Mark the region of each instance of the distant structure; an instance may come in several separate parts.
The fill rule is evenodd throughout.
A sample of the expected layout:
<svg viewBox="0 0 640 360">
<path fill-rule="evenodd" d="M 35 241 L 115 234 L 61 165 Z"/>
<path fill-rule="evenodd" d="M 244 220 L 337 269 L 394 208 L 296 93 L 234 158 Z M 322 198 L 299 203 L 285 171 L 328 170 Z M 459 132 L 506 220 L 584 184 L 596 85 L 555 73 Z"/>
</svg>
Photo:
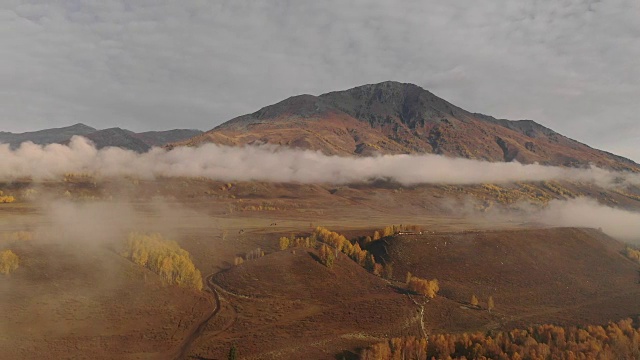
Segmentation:
<svg viewBox="0 0 640 360">
<path fill-rule="evenodd" d="M 422 235 L 423 233 L 423 231 L 417 231 L 419 232 L 413 231 L 399 231 L 394 234 L 396 235 Z"/>
</svg>

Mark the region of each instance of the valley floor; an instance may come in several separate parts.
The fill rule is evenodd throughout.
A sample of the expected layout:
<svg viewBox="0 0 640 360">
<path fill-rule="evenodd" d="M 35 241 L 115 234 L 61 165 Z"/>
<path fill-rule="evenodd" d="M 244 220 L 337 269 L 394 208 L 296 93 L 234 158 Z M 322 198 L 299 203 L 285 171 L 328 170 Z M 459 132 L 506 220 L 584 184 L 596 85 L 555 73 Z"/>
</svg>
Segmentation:
<svg viewBox="0 0 640 360">
<path fill-rule="evenodd" d="M 102 184 L 94 188 L 85 183 L 48 184 L 37 191 L 54 196 L 0 205 L 0 228 L 5 235 L 24 230 L 36 234 L 34 240 L 1 240 L 0 247 L 11 247 L 22 261 L 15 273 L 0 278 L 0 352 L 14 358 L 100 358 L 157 359 L 174 358 L 223 359 L 234 344 L 242 359 L 318 359 L 353 358 L 358 349 L 390 337 L 512 328 L 544 323 L 569 324 L 604 323 L 640 314 L 638 265 L 621 256 L 624 245 L 594 229 L 544 229 L 541 225 L 515 217 L 477 216 L 454 209 L 451 204 L 462 201 L 468 194 L 446 195 L 446 188 L 363 188 L 308 185 L 227 184 L 200 180 L 174 179 L 152 183 Z M 390 224 L 418 224 L 426 233 L 386 238 L 370 249 L 380 261 L 393 263 L 394 273 L 390 281 L 370 274 L 346 256 L 339 256 L 331 270 L 317 262 L 315 250 L 300 248 L 279 251 L 278 238 L 294 234 L 307 235 L 318 225 L 345 234 L 348 238 L 367 235 Z M 112 247 L 130 231 L 160 232 L 187 250 L 206 281 L 205 293 L 164 285 L 158 276 L 120 257 Z M 406 271 L 425 278 L 439 278 L 441 294 L 432 300 L 406 293 L 402 288 Z M 234 267 L 234 260 L 256 251 L 265 255 Z M 497 307 L 489 313 L 484 305 L 488 296 L 494 296 Z M 472 293 L 480 297 L 480 310 L 468 305 Z"/>
</svg>

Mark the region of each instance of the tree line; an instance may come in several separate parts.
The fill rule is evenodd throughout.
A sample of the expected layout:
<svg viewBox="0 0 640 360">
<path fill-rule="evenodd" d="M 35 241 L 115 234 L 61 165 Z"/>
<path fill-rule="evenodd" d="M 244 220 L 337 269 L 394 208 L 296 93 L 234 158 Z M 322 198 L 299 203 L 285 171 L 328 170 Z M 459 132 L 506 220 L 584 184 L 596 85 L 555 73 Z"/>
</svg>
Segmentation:
<svg viewBox="0 0 640 360">
<path fill-rule="evenodd" d="M 318 226 L 309 237 L 297 237 L 293 234 L 289 237 L 279 237 L 279 249 L 284 250 L 294 247 L 313 248 L 318 248 L 318 244 L 320 244 L 318 251 L 320 262 L 329 268 L 333 266 L 340 253 L 345 255 L 373 274 L 391 280 L 393 276 L 393 265 L 389 263 L 384 265 L 376 262 L 374 255 L 368 251 L 363 249 L 358 241 L 363 238 L 350 241 L 343 235 L 325 228 Z M 416 277 L 408 273 L 406 281 L 407 289 L 417 294 L 423 295 L 431 298 L 435 297 L 439 290 L 439 283 L 437 279 L 427 280 Z M 390 236 L 398 232 L 409 231 L 422 231 L 420 227 L 415 225 L 393 225 L 383 228 L 382 233 L 386 236 Z M 236 259 L 235 264 L 237 265 L 242 262 Z"/>
<path fill-rule="evenodd" d="M 442 334 L 432 335 L 427 338 L 408 337 L 391 339 L 371 346 L 361 351 L 360 360 L 389 360 L 412 359 L 418 360 L 435 359 L 465 359 L 544 360 L 548 359 L 567 360 L 601 360 L 640 359 L 640 326 L 629 318 L 603 326 L 592 325 L 581 327 L 577 326 L 565 327 L 553 325 L 544 325 L 508 331 L 500 331 L 480 332 L 472 334 Z"/>
<path fill-rule="evenodd" d="M 194 265 L 188 252 L 180 247 L 175 241 L 165 239 L 159 234 L 145 234 L 133 232 L 129 234 L 120 252 L 121 255 L 135 263 L 146 268 L 159 275 L 166 284 L 175 285 L 202 290 L 203 286 L 202 277 L 200 272 Z"/>
<path fill-rule="evenodd" d="M 361 236 L 355 240 L 362 246 L 367 246 L 370 242 L 379 240 L 386 237 L 404 233 L 421 233 L 423 230 L 421 226 L 417 225 L 400 224 L 398 225 L 390 225 L 378 230 L 375 230 L 371 236 Z"/>
<path fill-rule="evenodd" d="M 376 262 L 373 254 L 366 250 L 362 249 L 359 243 L 349 241 L 345 236 L 322 227 L 317 227 L 312 235 L 314 237 L 318 240 L 336 249 L 334 256 L 336 258 L 338 253 L 343 253 L 368 271 L 378 276 L 384 276 L 390 278 L 392 274 L 392 267 L 390 266 L 386 267 Z"/>
</svg>

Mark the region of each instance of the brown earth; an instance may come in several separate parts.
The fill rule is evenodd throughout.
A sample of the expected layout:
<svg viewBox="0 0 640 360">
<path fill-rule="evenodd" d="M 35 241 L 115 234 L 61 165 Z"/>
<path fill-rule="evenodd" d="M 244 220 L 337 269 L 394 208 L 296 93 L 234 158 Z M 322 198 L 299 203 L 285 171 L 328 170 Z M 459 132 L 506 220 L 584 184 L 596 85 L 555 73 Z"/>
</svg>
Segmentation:
<svg viewBox="0 0 640 360">
<path fill-rule="evenodd" d="M 1 190 L 18 195 L 19 203 L 0 205 L 0 228 L 4 231 L 33 230 L 50 221 L 39 202 L 54 196 L 78 204 L 126 202 L 135 218 L 135 231 L 158 231 L 179 242 L 191 255 L 217 297 L 162 285 L 156 276 L 127 262 L 105 246 L 83 247 L 43 242 L 0 244 L 15 250 L 23 262 L 15 274 L 0 279 L 2 313 L 0 317 L 0 351 L 20 357 L 60 358 L 69 355 L 79 358 L 175 358 L 184 351 L 184 358 L 221 359 L 235 343 L 242 359 L 320 359 L 349 358 L 357 349 L 393 335 L 422 335 L 418 313 L 422 306 L 426 332 L 456 332 L 495 329 L 546 322 L 565 323 L 601 322 L 637 315 L 637 266 L 618 254 L 622 245 L 592 229 L 530 229 L 535 225 L 504 218 L 484 218 L 461 212 L 450 204 L 470 198 L 498 209 L 523 194 L 527 188 L 517 184 L 496 188 L 479 186 L 427 186 L 405 187 L 390 183 L 356 184 L 347 186 L 251 183 L 224 183 L 202 179 L 108 180 L 69 177 L 66 182 L 2 184 Z M 420 225 L 438 234 L 390 239 L 389 255 L 403 259 L 394 261 L 396 279 L 402 280 L 406 271 L 441 281 L 441 296 L 431 300 L 404 294 L 401 280 L 389 283 L 370 274 L 342 255 L 331 271 L 322 266 L 304 249 L 278 251 L 278 237 L 309 233 L 318 224 L 352 236 L 371 234 L 374 229 L 399 223 Z M 638 201 L 634 197 L 584 184 L 564 183 L 532 184 L 534 198 L 571 198 L 577 192 L 599 194 L 601 203 L 638 209 Z M 491 313 L 466 306 L 472 292 L 478 294 L 482 305 L 491 294 L 497 306 Z M 266 252 L 265 256 L 233 268 L 233 259 L 258 248 Z M 37 190 L 31 201 L 22 198 L 28 188 Z"/>
<path fill-rule="evenodd" d="M 391 287 L 383 280 L 369 273 L 345 256 L 339 256 L 334 266 L 330 270 L 318 262 L 314 251 L 307 249 L 295 249 L 288 251 L 279 251 L 255 260 L 251 260 L 216 275 L 212 279 L 223 296 L 235 305 L 236 321 L 224 332 L 202 337 L 195 348 L 198 358 L 223 358 L 233 343 L 249 358 L 265 359 L 296 358 L 330 358 L 343 349 L 350 349 L 368 344 L 372 338 L 379 338 L 393 334 L 415 334 L 419 329 L 416 307 L 409 298 Z"/>
<path fill-rule="evenodd" d="M 469 302 L 472 294 L 476 294 L 485 307 L 488 296 L 493 296 L 496 304 L 495 315 L 499 317 L 496 327 L 507 328 L 528 326 L 533 323 L 576 324 L 597 324 L 632 315 L 640 315 L 640 304 L 635 300 L 640 293 L 638 264 L 621 255 L 626 245 L 609 237 L 598 230 L 569 228 L 552 228 L 491 231 L 469 231 L 453 233 L 431 233 L 420 235 L 402 235 L 385 238 L 366 247 L 385 262 L 393 263 L 399 279 L 408 271 L 417 276 L 439 279 L 442 287 L 441 295 L 449 299 L 463 303 Z"/>
</svg>

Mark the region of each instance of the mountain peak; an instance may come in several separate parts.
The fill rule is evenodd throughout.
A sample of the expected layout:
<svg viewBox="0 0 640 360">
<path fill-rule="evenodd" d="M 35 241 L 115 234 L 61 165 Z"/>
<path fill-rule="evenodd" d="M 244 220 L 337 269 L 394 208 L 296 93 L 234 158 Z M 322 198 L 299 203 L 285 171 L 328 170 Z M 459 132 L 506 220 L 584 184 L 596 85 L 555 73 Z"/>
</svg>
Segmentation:
<svg viewBox="0 0 640 360">
<path fill-rule="evenodd" d="M 294 96 L 250 114 L 235 118 L 198 137 L 183 143 L 193 145 L 209 141 L 227 145 L 238 145 L 260 143 L 269 143 L 319 151 L 333 155 L 364 155 L 410 153 L 431 153 L 489 161 L 513 161 L 575 167 L 594 165 L 621 170 L 640 171 L 640 166 L 630 161 L 590 147 L 566 137 L 531 120 L 513 121 L 470 112 L 452 104 L 415 84 L 392 81 L 385 82 L 363 85 L 346 90 L 330 92 L 318 96 L 306 95 Z"/>
<path fill-rule="evenodd" d="M 97 129 L 82 123 L 77 123 L 67 127 L 65 128 L 67 129 L 79 131 L 90 131 L 92 132 L 97 130 Z"/>
</svg>

